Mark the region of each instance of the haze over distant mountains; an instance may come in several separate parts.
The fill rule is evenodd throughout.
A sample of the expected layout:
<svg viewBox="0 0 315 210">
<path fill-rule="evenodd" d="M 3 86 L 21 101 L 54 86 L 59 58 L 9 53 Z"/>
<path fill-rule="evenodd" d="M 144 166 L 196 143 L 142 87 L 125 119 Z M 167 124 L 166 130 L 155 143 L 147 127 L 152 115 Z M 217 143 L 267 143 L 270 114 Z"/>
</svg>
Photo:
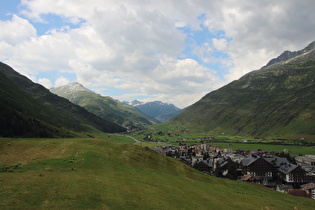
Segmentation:
<svg viewBox="0 0 315 210">
<path fill-rule="evenodd" d="M 249 135 L 259 137 L 292 138 L 315 138 L 315 49 L 315 42 L 313 42 L 302 50 L 295 52 L 286 51 L 276 58 L 271 60 L 267 65 L 259 70 L 251 72 L 223 87 L 206 95 L 200 100 L 188 108 L 182 113 L 171 120 L 168 124 L 188 125 L 192 125 L 209 132 L 218 133 L 224 133 L 234 135 Z"/>
<path fill-rule="evenodd" d="M 144 126 L 167 121 L 181 112 L 181 110 L 174 105 L 165 103 L 158 101 L 145 103 L 135 100 L 129 103 L 127 102 L 121 102 L 110 97 L 106 96 L 102 96 L 93 92 L 94 91 L 89 90 L 82 85 L 76 82 L 59 87 L 50 89 L 51 92 L 56 94 L 69 100 L 74 103 L 83 107 L 94 114 L 103 118 L 114 122 L 126 127 L 130 126 L 135 127 Z"/>
<path fill-rule="evenodd" d="M 151 125 L 158 122 L 154 119 L 144 114 L 134 107 L 123 103 L 110 97 L 106 96 L 102 96 L 91 91 L 86 88 L 82 85 L 76 82 L 59 87 L 50 89 L 51 92 L 56 94 L 67 99 L 73 103 L 83 107 L 90 112 L 102 118 L 116 123 L 122 126 L 127 127 L 142 127 L 147 125 Z"/>
<path fill-rule="evenodd" d="M 123 102 L 133 106 L 134 106 L 141 111 L 147 115 L 148 115 L 160 121 L 161 122 L 165 122 L 176 116 L 182 112 L 184 110 L 177 107 L 173 104 L 164 103 L 160 101 L 148 102 L 144 103 L 137 100 L 135 100 L 128 103 L 129 102 Z"/>
</svg>

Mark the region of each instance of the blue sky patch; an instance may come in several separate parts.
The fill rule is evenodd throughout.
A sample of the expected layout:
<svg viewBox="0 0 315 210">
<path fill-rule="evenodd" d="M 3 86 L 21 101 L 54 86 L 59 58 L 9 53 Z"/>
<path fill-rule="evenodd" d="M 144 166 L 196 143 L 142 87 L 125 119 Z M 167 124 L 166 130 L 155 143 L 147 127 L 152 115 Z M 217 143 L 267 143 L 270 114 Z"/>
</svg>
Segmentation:
<svg viewBox="0 0 315 210">
<path fill-rule="evenodd" d="M 44 14 L 40 16 L 42 18 L 44 22 L 39 22 L 31 21 L 32 24 L 36 29 L 39 36 L 46 34 L 50 31 L 56 29 L 54 30 L 60 31 L 66 29 L 67 27 L 70 29 L 78 28 L 86 21 L 82 19 L 79 19 L 77 23 L 71 23 L 67 18 L 63 17 L 53 14 Z"/>
<path fill-rule="evenodd" d="M 181 30 L 186 35 L 185 46 L 183 53 L 186 57 L 177 58 L 179 59 L 190 58 L 195 60 L 201 65 L 210 69 L 216 70 L 218 76 L 223 79 L 228 69 L 227 65 L 224 64 L 224 62 L 228 62 L 231 58 L 226 52 L 216 49 L 213 43 L 212 39 L 225 39 L 227 42 L 227 46 L 228 48 L 228 43 L 232 41 L 232 38 L 226 37 L 225 32 L 221 31 L 210 32 L 207 27 L 200 23 L 200 30 L 194 30 L 189 27 L 182 27 L 177 29 Z"/>
</svg>

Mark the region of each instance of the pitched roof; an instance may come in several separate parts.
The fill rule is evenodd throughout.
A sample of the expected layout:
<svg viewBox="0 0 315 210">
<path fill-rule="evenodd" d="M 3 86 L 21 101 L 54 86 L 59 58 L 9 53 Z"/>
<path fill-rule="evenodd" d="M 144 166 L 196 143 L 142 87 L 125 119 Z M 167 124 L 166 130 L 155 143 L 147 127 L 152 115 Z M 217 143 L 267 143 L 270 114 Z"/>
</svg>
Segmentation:
<svg viewBox="0 0 315 210">
<path fill-rule="evenodd" d="M 213 165 L 212 161 L 208 160 L 204 160 L 200 161 L 202 162 L 206 165 L 210 167 L 213 167 Z"/>
<path fill-rule="evenodd" d="M 300 189 L 306 190 L 315 189 L 315 183 L 312 182 L 310 183 L 299 186 L 302 188 Z"/>
<path fill-rule="evenodd" d="M 296 168 L 298 167 L 297 165 L 293 164 L 284 164 L 279 168 L 278 169 L 279 171 L 285 174 L 288 174 Z"/>
<path fill-rule="evenodd" d="M 245 175 L 240 177 L 240 178 L 242 181 L 246 181 L 250 179 L 252 176 L 249 174 Z"/>
<path fill-rule="evenodd" d="M 289 164 L 290 162 L 286 159 L 288 158 L 282 157 L 271 157 L 267 158 L 263 158 L 266 160 L 270 163 L 276 167 L 279 167 L 285 164 Z"/>
<path fill-rule="evenodd" d="M 250 174 L 246 174 L 248 175 L 241 176 L 240 179 L 242 181 L 247 181 L 251 179 L 252 177 L 254 180 L 258 180 L 262 179 L 258 176 L 253 176 Z"/>
<path fill-rule="evenodd" d="M 249 166 L 250 165 L 258 159 L 260 158 L 260 156 L 254 155 L 252 156 L 250 156 L 242 160 L 242 165 L 245 166 Z"/>
</svg>

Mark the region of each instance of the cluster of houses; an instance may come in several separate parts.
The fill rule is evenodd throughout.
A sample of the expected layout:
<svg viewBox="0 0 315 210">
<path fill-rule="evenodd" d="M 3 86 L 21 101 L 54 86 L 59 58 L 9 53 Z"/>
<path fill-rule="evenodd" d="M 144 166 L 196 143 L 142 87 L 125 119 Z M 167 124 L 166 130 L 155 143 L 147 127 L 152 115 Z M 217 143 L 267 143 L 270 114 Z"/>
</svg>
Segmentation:
<svg viewBox="0 0 315 210">
<path fill-rule="evenodd" d="M 309 197 L 315 199 L 315 156 L 311 155 L 305 156 L 297 156 L 295 161 L 290 160 L 291 162 L 285 157 L 280 157 L 278 152 L 271 152 L 261 149 L 254 151 L 250 150 L 246 151 L 240 149 L 233 152 L 232 149 L 223 149 L 219 146 L 210 145 L 206 143 L 199 145 L 193 145 L 187 146 L 186 143 L 179 143 L 179 146 L 160 146 L 152 148 L 162 155 L 169 156 L 176 158 L 188 165 L 208 174 L 221 177 L 226 177 L 232 179 L 236 179 L 240 181 L 257 183 L 274 189 L 278 191 L 298 196 Z"/>
</svg>

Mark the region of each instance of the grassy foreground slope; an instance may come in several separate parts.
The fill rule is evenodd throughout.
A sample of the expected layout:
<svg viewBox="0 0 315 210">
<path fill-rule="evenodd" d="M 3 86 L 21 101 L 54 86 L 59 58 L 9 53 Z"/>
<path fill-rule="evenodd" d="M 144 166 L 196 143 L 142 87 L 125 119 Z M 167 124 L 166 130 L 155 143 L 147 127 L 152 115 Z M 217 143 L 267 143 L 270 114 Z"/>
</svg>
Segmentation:
<svg viewBox="0 0 315 210">
<path fill-rule="evenodd" d="M 39 140 L 33 139 L 0 139 L 0 181 L 1 185 L 0 198 L 0 209 L 118 209 L 267 209 L 295 209 L 313 209 L 315 201 L 310 199 L 302 198 L 279 193 L 260 186 L 233 181 L 214 178 L 199 172 L 173 159 L 161 156 L 149 149 L 130 144 L 123 144 L 97 139 L 43 139 Z"/>
</svg>

